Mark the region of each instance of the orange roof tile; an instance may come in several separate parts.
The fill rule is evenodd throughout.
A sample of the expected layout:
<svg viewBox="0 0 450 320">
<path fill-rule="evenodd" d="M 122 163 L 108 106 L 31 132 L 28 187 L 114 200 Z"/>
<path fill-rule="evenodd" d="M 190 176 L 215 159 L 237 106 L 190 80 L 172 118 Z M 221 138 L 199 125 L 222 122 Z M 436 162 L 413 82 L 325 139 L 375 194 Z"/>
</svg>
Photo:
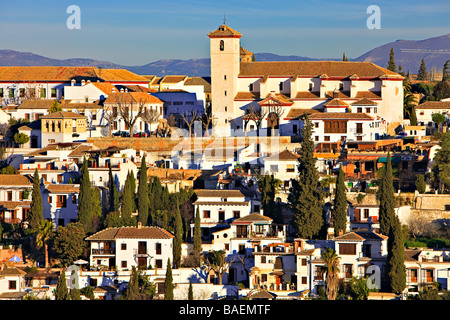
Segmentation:
<svg viewBox="0 0 450 320">
<path fill-rule="evenodd" d="M 239 38 L 243 35 L 241 34 L 235 30 L 224 24 L 220 26 L 217 29 L 213 31 L 208 34 L 209 37 L 235 37 Z"/>
<path fill-rule="evenodd" d="M 109 95 L 104 102 L 104 105 L 108 104 L 112 104 L 123 103 L 128 104 L 132 103 L 136 104 L 141 102 L 148 103 L 152 103 L 163 104 L 163 102 L 158 98 L 148 93 L 142 92 L 116 92 Z"/>
</svg>

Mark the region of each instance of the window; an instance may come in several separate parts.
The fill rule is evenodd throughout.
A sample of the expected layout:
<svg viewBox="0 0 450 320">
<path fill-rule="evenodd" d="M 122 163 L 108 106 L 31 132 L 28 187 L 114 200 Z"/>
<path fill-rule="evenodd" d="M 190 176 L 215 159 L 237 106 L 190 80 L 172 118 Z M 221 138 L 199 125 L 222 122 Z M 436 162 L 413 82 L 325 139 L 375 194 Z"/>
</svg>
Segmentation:
<svg viewBox="0 0 450 320">
<path fill-rule="evenodd" d="M 203 213 L 203 218 L 210 218 L 210 210 L 204 210 Z"/>
<path fill-rule="evenodd" d="M 267 282 L 267 274 L 261 274 L 261 281 L 263 282 Z"/>
<path fill-rule="evenodd" d="M 336 121 L 330 120 L 332 121 L 324 121 L 324 133 L 347 133 L 347 121 Z"/>
<path fill-rule="evenodd" d="M 13 98 L 15 95 L 15 90 L 13 89 L 9 89 L 9 98 Z"/>
<path fill-rule="evenodd" d="M 313 90 L 313 83 L 309 83 L 309 87 L 308 90 L 311 91 Z"/>
<path fill-rule="evenodd" d="M 253 83 L 249 85 L 249 90 L 251 93 L 254 89 L 254 87 Z"/>
<path fill-rule="evenodd" d="M 12 191 L 7 191 L 7 201 L 12 201 Z"/>
<path fill-rule="evenodd" d="M 291 172 L 289 173 L 295 172 L 295 165 L 293 164 L 287 164 L 286 168 L 286 172 Z"/>
<path fill-rule="evenodd" d="M 127 261 L 121 261 L 121 267 L 123 268 L 127 268 Z"/>
<path fill-rule="evenodd" d="M 227 78 L 225 74 L 224 76 L 224 80 L 228 79 Z"/>
<path fill-rule="evenodd" d="M 315 128 L 319 128 L 319 122 L 315 122 L 314 124 Z"/>
<path fill-rule="evenodd" d="M 279 85 L 279 90 L 282 91 L 283 89 L 283 82 L 280 82 Z"/>
<path fill-rule="evenodd" d="M 271 172 L 278 172 L 278 165 L 270 165 L 270 168 Z"/>
<path fill-rule="evenodd" d="M 261 256 L 261 263 L 266 263 L 266 256 Z"/>
<path fill-rule="evenodd" d="M 58 226 L 60 226 L 64 227 L 65 223 L 65 220 L 61 218 L 62 219 L 58 219 Z"/>
<path fill-rule="evenodd" d="M 10 279 L 9 284 L 8 286 L 9 290 L 16 290 L 17 288 L 17 281 L 13 280 L 11 280 Z"/>
<path fill-rule="evenodd" d="M 341 92 L 344 88 L 344 85 L 345 84 L 341 83 L 339 85 L 339 89 Z"/>
<path fill-rule="evenodd" d="M 45 88 L 41 88 L 40 93 L 41 98 L 46 98 L 46 89 Z"/>
<path fill-rule="evenodd" d="M 319 140 L 319 136 L 315 136 L 314 138 L 317 143 Z"/>
<path fill-rule="evenodd" d="M 56 98 L 57 96 L 57 89 L 56 88 L 52 88 L 51 91 L 51 96 L 52 98 Z"/>
<path fill-rule="evenodd" d="M 240 211 L 233 211 L 233 218 L 238 219 L 236 218 L 240 218 Z"/>
<path fill-rule="evenodd" d="M 364 217 L 366 220 L 369 216 L 369 209 L 364 209 Z"/>
<path fill-rule="evenodd" d="M 227 96 L 227 91 L 224 91 L 224 95 Z"/>
<path fill-rule="evenodd" d="M 221 39 L 219 47 L 220 51 L 224 51 L 224 41 L 222 40 Z"/>
<path fill-rule="evenodd" d="M 303 275 L 301 282 L 303 284 L 307 284 L 307 277 L 304 277 Z"/>
<path fill-rule="evenodd" d="M 357 113 L 362 113 L 362 108 L 360 107 L 357 108 Z"/>
<path fill-rule="evenodd" d="M 339 254 L 342 255 L 355 255 L 356 253 L 356 244 L 346 243 L 340 243 L 339 246 Z"/>
<path fill-rule="evenodd" d="M 76 195 L 72 195 L 72 204 L 76 204 L 77 200 L 77 199 Z"/>
<path fill-rule="evenodd" d="M 127 250 L 127 244 L 126 243 L 122 243 L 121 246 L 121 250 Z"/>
<path fill-rule="evenodd" d="M 157 243 L 156 242 L 155 247 L 156 254 L 160 255 L 162 251 L 162 247 L 161 243 Z"/>
<path fill-rule="evenodd" d="M 330 136 L 324 136 L 324 141 L 329 142 L 330 140 Z"/>
<path fill-rule="evenodd" d="M 163 266 L 163 261 L 161 259 L 157 259 L 156 258 L 155 263 L 156 268 L 162 268 Z"/>
<path fill-rule="evenodd" d="M 302 260 L 301 258 L 301 264 L 302 266 L 306 266 L 307 264 L 307 259 L 303 258 Z"/>
</svg>

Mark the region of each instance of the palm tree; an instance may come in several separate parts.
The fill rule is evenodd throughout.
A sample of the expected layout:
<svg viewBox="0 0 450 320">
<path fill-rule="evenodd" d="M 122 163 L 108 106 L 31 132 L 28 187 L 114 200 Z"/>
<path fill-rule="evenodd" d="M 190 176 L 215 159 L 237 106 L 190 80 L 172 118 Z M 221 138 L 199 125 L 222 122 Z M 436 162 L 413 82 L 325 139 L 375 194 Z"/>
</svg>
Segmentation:
<svg viewBox="0 0 450 320">
<path fill-rule="evenodd" d="M 326 273 L 326 277 L 325 281 L 326 285 L 326 295 L 328 300 L 335 300 L 337 292 L 337 288 L 339 276 L 339 270 L 340 258 L 337 254 L 332 248 L 328 248 L 327 251 L 322 254 L 322 259 L 324 263 L 324 273 Z"/>
<path fill-rule="evenodd" d="M 410 120 L 410 124 L 413 125 L 417 125 L 417 120 L 415 112 L 415 107 L 417 103 L 416 97 L 412 94 L 411 89 L 411 85 L 409 82 L 405 82 L 403 87 L 404 89 L 404 116 L 408 117 Z"/>
<path fill-rule="evenodd" d="M 49 240 L 54 228 L 51 220 L 42 220 L 40 224 L 36 234 L 36 244 L 38 248 L 44 247 L 45 257 L 45 268 L 48 268 L 49 264 L 48 253 L 48 240 Z"/>
</svg>

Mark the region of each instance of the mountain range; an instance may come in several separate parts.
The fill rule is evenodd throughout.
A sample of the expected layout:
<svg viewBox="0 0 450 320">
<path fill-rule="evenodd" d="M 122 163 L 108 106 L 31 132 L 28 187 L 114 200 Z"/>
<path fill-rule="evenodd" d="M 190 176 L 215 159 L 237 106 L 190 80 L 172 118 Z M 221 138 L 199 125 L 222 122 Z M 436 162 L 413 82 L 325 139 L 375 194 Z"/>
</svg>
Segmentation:
<svg viewBox="0 0 450 320">
<path fill-rule="evenodd" d="M 135 73 L 143 75 L 156 75 L 160 76 L 169 75 L 210 76 L 210 58 L 205 58 L 184 60 L 180 59 L 168 59 L 160 60 L 139 66 L 132 66 L 120 65 L 107 61 L 102 61 L 91 59 L 78 58 L 66 59 L 54 59 L 28 52 L 20 52 L 6 49 L 0 51 L 0 66 L 92 66 L 115 69 L 120 68 L 126 69 Z M 424 59 L 428 71 L 434 67 L 439 72 L 447 60 L 450 60 L 450 34 L 441 36 L 422 40 L 399 40 L 377 47 L 358 57 L 353 59 L 349 58 L 349 61 L 370 61 L 382 67 L 386 67 L 389 57 L 389 53 L 392 47 L 394 50 L 395 61 L 397 66 L 401 65 L 404 72 L 417 73 L 422 59 Z M 327 58 L 323 59 L 292 55 L 287 56 L 268 53 L 255 53 L 255 61 L 307 61 L 330 60 L 341 61 L 343 57 L 335 58 Z"/>
</svg>

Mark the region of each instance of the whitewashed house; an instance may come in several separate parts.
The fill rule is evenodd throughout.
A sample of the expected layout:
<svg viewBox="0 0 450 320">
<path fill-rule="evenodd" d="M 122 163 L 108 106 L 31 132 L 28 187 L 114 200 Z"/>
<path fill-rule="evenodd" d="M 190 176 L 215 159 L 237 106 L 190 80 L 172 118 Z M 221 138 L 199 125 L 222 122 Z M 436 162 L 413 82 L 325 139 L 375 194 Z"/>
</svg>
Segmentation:
<svg viewBox="0 0 450 320">
<path fill-rule="evenodd" d="M 0 264 L 0 300 L 22 300 L 27 295 L 25 284 L 25 276 L 26 272 L 18 268 L 9 266 L 5 264 Z"/>
<path fill-rule="evenodd" d="M 42 192 L 43 204 L 43 211 L 44 219 L 51 219 L 55 227 L 63 227 L 72 222 L 76 222 L 78 213 L 77 206 L 78 206 L 79 186 L 78 184 L 49 184 L 44 187 Z"/>
<path fill-rule="evenodd" d="M 0 174 L 0 221 L 3 223 L 19 223 L 23 222 L 27 219 L 30 208 L 31 198 L 32 182 L 28 177 L 17 174 Z"/>
<path fill-rule="evenodd" d="M 138 227 L 131 227 L 109 228 L 100 231 L 86 238 L 90 245 L 90 267 L 103 267 L 114 268 L 117 270 L 131 270 L 133 266 L 136 267 L 159 269 L 166 269 L 168 258 L 173 262 L 173 241 L 174 235 L 168 231 L 158 227 L 146 227 L 139 224 Z"/>
</svg>

